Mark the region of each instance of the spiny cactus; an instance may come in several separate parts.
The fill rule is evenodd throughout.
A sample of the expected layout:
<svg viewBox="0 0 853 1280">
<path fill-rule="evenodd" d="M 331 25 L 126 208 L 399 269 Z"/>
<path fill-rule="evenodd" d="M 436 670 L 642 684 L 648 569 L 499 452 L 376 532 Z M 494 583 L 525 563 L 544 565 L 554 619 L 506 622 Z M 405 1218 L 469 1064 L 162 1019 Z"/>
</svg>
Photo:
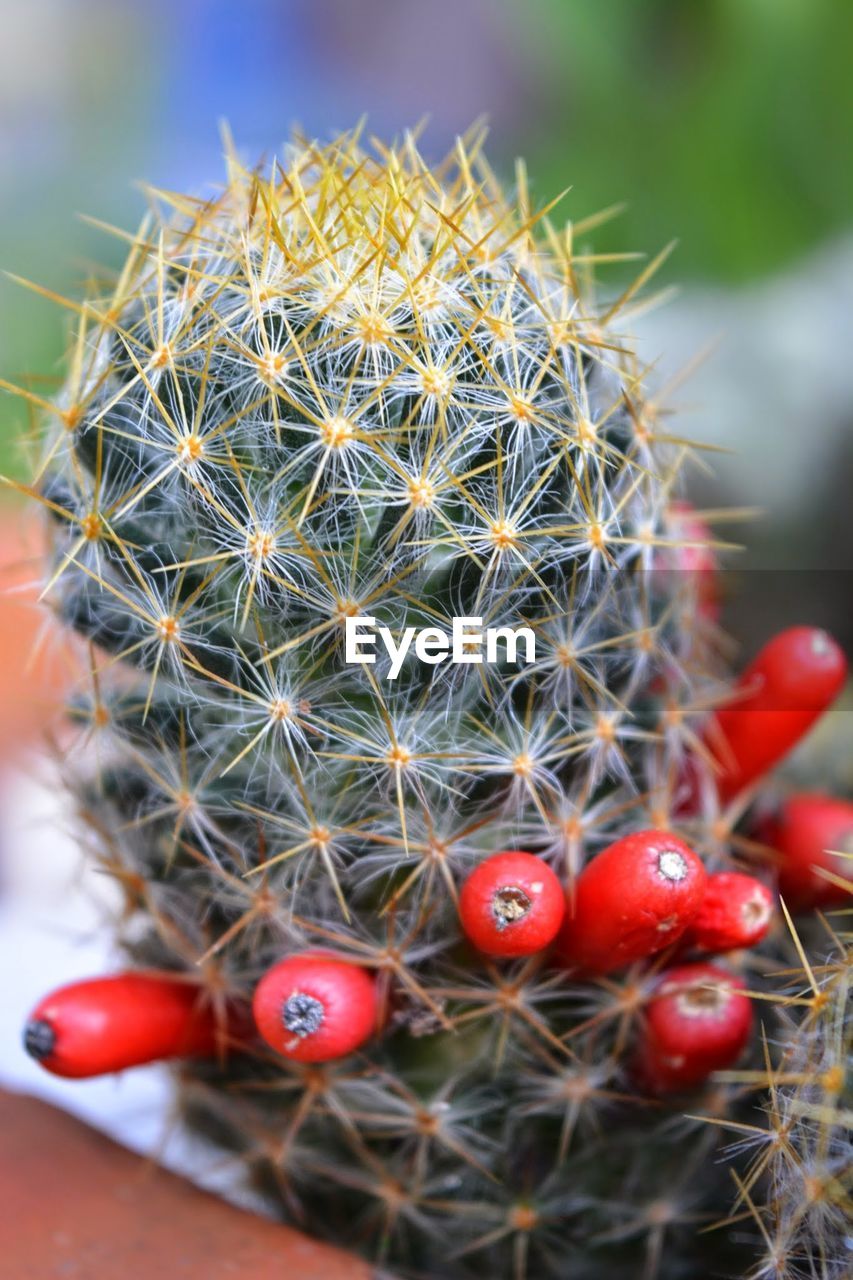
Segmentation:
<svg viewBox="0 0 853 1280">
<path fill-rule="evenodd" d="M 669 431 L 622 329 L 650 267 L 615 301 L 597 300 L 579 224 L 560 229 L 531 207 L 523 168 L 511 199 L 489 171 L 476 135 L 430 170 L 412 141 L 368 151 L 347 135 L 325 148 L 298 140 L 264 172 L 247 171 L 231 153 L 225 190 L 208 200 L 158 193 L 113 288 L 81 306 L 70 371 L 32 490 L 54 517 L 49 600 L 86 643 L 88 680 L 71 707 L 84 732 L 64 762 L 95 856 L 124 893 L 119 937 L 136 964 L 200 983 L 224 1027 L 282 958 L 318 946 L 375 974 L 382 1026 L 356 1053 L 331 1064 L 296 1063 L 241 1033 L 227 1056 L 185 1062 L 177 1074 L 185 1116 L 237 1155 L 255 1181 L 293 1220 L 411 1275 L 638 1276 L 691 1277 L 714 1266 L 748 1267 L 737 1237 L 695 1235 L 729 1198 L 727 1174 L 713 1159 L 717 1134 L 636 1093 L 632 1043 L 657 980 L 653 965 L 589 982 L 571 978 L 546 954 L 491 961 L 467 945 L 457 912 L 461 880 L 490 853 L 520 847 L 547 861 L 570 893 L 588 858 L 621 836 L 654 826 L 682 836 L 712 870 L 725 866 L 734 808 L 721 815 L 698 724 L 722 688 L 695 575 L 675 571 L 684 511 L 672 505 L 688 447 Z M 400 662 L 377 643 L 373 665 L 347 661 L 347 619 L 371 617 L 398 650 L 409 628 L 434 631 Z M 462 643 L 457 655 L 492 661 L 435 661 L 459 617 L 499 632 L 492 652 Z M 314 1030 L 322 1013 L 302 995 L 284 1022 L 297 1038 Z M 506 920 L 532 906 L 516 887 Z M 505 633 L 525 628 L 514 656 Z"/>
<path fill-rule="evenodd" d="M 853 968 L 850 934 L 814 973 L 806 968 L 812 999 L 806 1015 L 787 1036 L 778 1072 L 772 1080 L 768 1108 L 773 1133 L 783 1133 L 786 1140 L 774 1146 L 768 1202 L 772 1226 L 768 1257 L 761 1263 L 765 1269 L 783 1259 L 782 1275 L 793 1276 L 811 1264 L 817 1275 L 843 1275 L 853 1263 L 853 1240 L 850 1228 L 853 1206 L 853 1028 L 851 1021 L 851 979 Z"/>
<path fill-rule="evenodd" d="M 795 1280 L 804 1275 L 830 1280 L 849 1275 L 853 1251 L 850 1223 L 853 1212 L 853 1024 L 851 1020 L 851 936 L 841 917 L 837 933 L 830 927 L 831 950 L 826 954 L 826 934 L 823 940 L 824 963 L 811 962 L 793 926 L 796 964 L 783 972 L 779 998 L 779 1023 L 772 1046 L 767 1045 L 765 1069 L 749 1075 L 750 1084 L 757 1081 L 767 1090 L 759 1122 L 753 1115 L 733 1127 L 741 1131 L 727 1153 L 733 1158 L 749 1155 L 748 1163 L 737 1178 L 738 1194 L 731 1220 L 752 1215 L 763 1243 L 760 1255 L 749 1274 L 751 1280 Z M 822 944 L 815 938 L 815 953 Z"/>
</svg>

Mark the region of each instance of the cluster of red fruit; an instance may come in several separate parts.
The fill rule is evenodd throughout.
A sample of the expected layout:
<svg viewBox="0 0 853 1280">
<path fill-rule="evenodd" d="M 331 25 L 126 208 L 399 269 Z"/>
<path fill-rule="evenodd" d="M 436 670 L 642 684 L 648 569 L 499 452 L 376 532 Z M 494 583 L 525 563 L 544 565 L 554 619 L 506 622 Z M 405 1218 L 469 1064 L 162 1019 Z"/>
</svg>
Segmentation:
<svg viewBox="0 0 853 1280">
<path fill-rule="evenodd" d="M 773 916 L 772 892 L 758 879 L 735 871 L 708 875 L 700 859 L 683 841 L 662 829 L 631 833 L 599 853 L 580 874 L 567 895 L 554 872 L 541 858 L 523 851 L 499 852 L 484 859 L 463 883 L 459 900 L 460 924 L 472 945 L 496 959 L 529 956 L 553 946 L 555 959 L 577 981 L 605 975 L 638 961 L 692 951 L 715 955 L 754 945 L 768 932 Z M 351 1053 L 378 1032 L 382 1019 L 377 984 L 368 970 L 330 952 L 310 950 L 284 958 L 264 975 L 255 991 L 251 1011 L 212 1009 L 199 986 L 176 975 L 129 973 L 65 986 L 42 1000 L 25 1028 L 25 1046 L 49 1071 L 71 1077 L 92 1076 L 166 1058 L 221 1053 L 258 1033 L 275 1052 L 298 1062 L 325 1062 Z M 801 627 L 781 633 L 766 646 L 738 681 L 732 703 L 717 713 L 705 733 L 706 746 L 718 757 L 721 800 L 743 794 L 793 747 L 840 692 L 847 668 L 839 647 L 822 631 Z M 689 961 L 664 970 L 651 985 L 635 1060 L 636 1074 L 652 1092 L 689 1088 L 737 1060 L 749 1037 L 752 1024 L 751 1004 L 738 977 L 707 961 Z M 849 900 L 849 879 L 833 850 L 843 850 L 853 832 L 853 804 L 820 795 L 797 795 L 760 834 L 779 854 L 779 887 L 790 908 L 801 910 Z"/>
<path fill-rule="evenodd" d="M 499 853 L 483 862 L 464 883 L 459 912 L 467 935 L 480 950 L 495 956 L 525 956 L 554 943 L 556 959 L 579 979 L 602 976 L 672 948 L 695 949 L 712 955 L 754 945 L 765 936 L 774 914 L 771 891 L 755 877 L 734 872 L 708 876 L 700 859 L 683 841 L 665 832 L 652 830 L 632 834 L 607 847 L 580 873 L 568 901 L 554 872 L 530 853 Z M 751 1030 L 751 1007 L 740 980 L 712 964 L 697 961 L 668 969 L 653 987 L 645 1011 L 635 1071 L 649 1090 L 660 1092 L 696 1085 L 714 1070 L 730 1065 L 742 1051 Z M 505 903 L 522 904 L 523 917 L 506 919 Z"/>
</svg>

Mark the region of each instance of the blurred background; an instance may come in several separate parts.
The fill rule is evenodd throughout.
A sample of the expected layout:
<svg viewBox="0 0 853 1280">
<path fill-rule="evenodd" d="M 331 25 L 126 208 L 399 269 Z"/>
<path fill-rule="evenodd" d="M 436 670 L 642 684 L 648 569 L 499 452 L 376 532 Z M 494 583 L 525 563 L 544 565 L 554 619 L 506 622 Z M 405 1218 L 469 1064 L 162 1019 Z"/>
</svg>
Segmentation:
<svg viewBox="0 0 853 1280">
<path fill-rule="evenodd" d="M 137 178 L 158 186 L 201 191 L 221 174 L 219 122 L 225 119 L 247 160 L 273 155 L 294 123 L 323 138 L 367 115 L 370 131 L 388 137 L 428 116 L 422 147 L 434 159 L 484 113 L 492 125 L 492 163 L 510 179 L 515 155 L 526 156 L 534 194 L 542 203 L 570 184 L 562 214 L 575 220 L 624 200 L 624 212 L 593 235 L 596 250 L 657 250 L 679 238 L 657 282 L 680 287 L 673 299 L 636 322 L 638 342 L 662 384 L 705 350 L 706 358 L 674 396 L 680 432 L 717 447 L 710 470 L 691 474 L 691 496 L 698 506 L 760 507 L 764 514 L 752 525 L 723 526 L 723 535 L 749 544 L 729 575 L 726 622 L 749 656 L 772 631 L 798 621 L 825 624 L 853 651 L 851 492 L 853 488 L 853 177 L 852 4 L 845 0 L 283 0 L 0 0 L 0 268 L 74 296 L 96 263 L 118 266 L 119 243 L 76 216 L 80 213 L 132 229 L 145 209 Z M 42 948 L 68 971 L 55 926 L 89 937 L 92 907 L 72 908 L 55 805 L 35 782 L 0 791 L 0 837 L 14 850 L 0 867 L 10 893 L 43 927 L 39 945 L 7 910 L 1 930 L 16 960 Z M 0 579 L 15 592 L 0 598 L 0 755 L 14 755 L 50 701 L 52 679 L 37 659 L 23 679 L 21 655 L 38 653 L 31 548 L 21 546 L 20 517 L 0 490 Z M 0 377 L 48 394 L 61 369 L 68 313 L 0 277 Z M 0 470 L 23 477 L 26 468 L 16 440 L 29 421 L 22 401 L 0 394 Z M 39 966 L 25 963 L 7 1032 L 16 1038 L 21 1013 L 45 986 Z M 108 1082 L 83 1086 L 65 1100 L 109 1125 Z M 20 1056 L 8 1069 L 30 1087 L 41 1086 Z M 75 952 L 75 973 L 96 967 L 85 944 Z M 831 742 L 824 748 L 828 772 L 840 766 Z M 618 290 L 619 272 L 612 267 L 604 288 Z"/>
</svg>

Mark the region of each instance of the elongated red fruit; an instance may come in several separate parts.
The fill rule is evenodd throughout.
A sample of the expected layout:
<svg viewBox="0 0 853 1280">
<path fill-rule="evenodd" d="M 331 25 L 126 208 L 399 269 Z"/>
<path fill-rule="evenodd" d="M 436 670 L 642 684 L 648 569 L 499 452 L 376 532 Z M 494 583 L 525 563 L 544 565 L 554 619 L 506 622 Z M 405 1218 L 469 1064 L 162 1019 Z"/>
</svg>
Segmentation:
<svg viewBox="0 0 853 1280">
<path fill-rule="evenodd" d="M 794 627 L 775 636 L 744 671 L 736 683 L 737 701 L 717 712 L 706 732 L 706 742 L 720 763 L 718 786 L 724 803 L 766 773 L 791 751 L 839 694 L 847 676 L 847 664 L 841 649 L 825 631 L 809 627 Z"/>
<path fill-rule="evenodd" d="M 480 951 L 493 956 L 518 957 L 533 954 L 550 944 L 558 932 L 565 913 L 565 897 L 560 881 L 551 868 L 538 857 L 523 851 L 505 851 L 489 856 L 468 876 L 461 890 L 459 906 L 460 921 L 467 936 Z"/>
<path fill-rule="evenodd" d="M 185 1056 L 214 1055 L 224 1043 L 225 1028 L 218 1022 L 200 987 L 163 974 L 130 972 L 77 982 L 61 987 L 43 998 L 32 1012 L 23 1032 L 26 1051 L 48 1071 L 58 1076 L 84 1078 L 115 1072 L 146 1063 Z"/>
<path fill-rule="evenodd" d="M 821 875 L 822 869 L 853 882 L 853 856 L 837 856 L 846 854 L 853 855 L 853 803 L 818 793 L 802 793 L 789 798 L 774 821 L 761 833 L 762 837 L 778 854 L 779 890 L 791 910 L 802 911 L 816 908 L 851 905 L 851 896 L 848 890 Z"/>
<path fill-rule="evenodd" d="M 707 876 L 701 860 L 683 841 L 665 831 L 649 830 L 628 835 L 599 853 L 578 876 L 557 945 L 560 958 L 568 965 L 593 974 L 606 974 L 660 951 L 678 939 L 696 915 L 701 904 Z"/>
<path fill-rule="evenodd" d="M 280 1055 L 299 1062 L 326 1062 L 342 1057 L 354 1051 L 377 1031 L 378 1005 L 375 981 L 365 969 L 329 952 L 313 950 L 293 955 L 281 961 L 268 971 L 257 986 L 253 1001 L 253 1013 L 257 1028 L 264 1040 Z"/>
<path fill-rule="evenodd" d="M 719 967 L 704 962 L 675 967 L 662 975 L 655 994 L 647 1006 L 634 1070 L 648 1090 L 655 1093 L 675 1092 L 700 1085 L 712 1072 L 732 1066 L 741 1055 L 750 1037 L 753 1021 L 751 1002 L 744 994 L 742 981 Z"/>
<path fill-rule="evenodd" d="M 766 885 L 749 875 L 736 872 L 722 872 L 708 876 L 704 896 L 698 912 L 684 935 L 684 943 L 709 953 L 716 954 L 756 945 L 767 933 L 773 918 L 773 895 Z"/>
</svg>

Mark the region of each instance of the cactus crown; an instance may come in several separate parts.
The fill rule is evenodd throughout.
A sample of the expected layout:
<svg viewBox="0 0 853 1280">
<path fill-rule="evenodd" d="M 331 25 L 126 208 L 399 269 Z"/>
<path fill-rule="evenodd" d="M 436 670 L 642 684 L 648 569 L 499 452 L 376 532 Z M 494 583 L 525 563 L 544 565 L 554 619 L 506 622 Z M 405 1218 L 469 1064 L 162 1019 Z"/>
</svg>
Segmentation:
<svg viewBox="0 0 853 1280">
<path fill-rule="evenodd" d="M 679 823 L 672 793 L 711 656 L 691 626 L 690 583 L 647 571 L 669 542 L 666 516 L 683 451 L 662 431 L 621 325 L 648 271 L 615 302 L 598 302 L 572 227 L 559 231 L 531 208 L 522 169 L 510 200 L 487 167 L 476 135 L 430 170 L 412 142 L 368 152 L 350 134 L 323 148 L 297 140 L 266 172 L 249 172 L 230 154 L 225 190 L 207 201 L 159 193 L 110 295 L 87 301 L 39 482 L 56 527 L 51 595 L 60 614 L 89 642 L 91 678 L 74 711 L 103 747 L 68 761 L 97 857 L 125 891 L 121 939 L 139 962 L 201 976 L 214 1002 L 245 996 L 287 951 L 320 943 L 376 971 L 386 1016 L 383 1034 L 337 1066 L 298 1066 L 256 1050 L 182 1068 L 185 1113 L 240 1154 L 263 1187 L 315 1231 L 357 1244 L 402 1271 L 565 1276 L 569 1240 L 575 1276 L 598 1275 L 603 1241 L 612 1276 L 636 1276 L 636 1239 L 676 1233 L 665 1274 L 684 1275 L 696 1261 L 677 1230 L 718 1185 L 703 1159 L 691 1190 L 669 1120 L 636 1107 L 608 1137 L 596 1124 L 602 1108 L 625 1104 L 627 1028 L 639 1012 L 650 978 L 581 986 L 550 970 L 543 958 L 493 965 L 464 947 L 455 908 L 459 878 L 487 853 L 518 846 L 544 856 L 568 885 L 587 857 L 627 830 L 669 823 L 712 860 L 724 857 L 714 809 Z M 346 618 L 367 615 L 399 641 L 406 627 L 451 631 L 454 617 L 534 634 L 535 660 L 451 664 L 408 657 L 396 670 L 379 648 L 373 666 L 346 662 Z M 620 1235 L 609 1217 L 614 1199 L 643 1187 L 649 1203 Z"/>
<path fill-rule="evenodd" d="M 643 776 L 627 760 L 639 738 L 636 694 L 671 641 L 672 613 L 644 582 L 675 470 L 656 443 L 638 372 L 591 302 L 581 290 L 569 235 L 537 242 L 523 182 L 514 203 L 506 199 L 479 155 L 479 141 L 432 173 L 410 143 L 373 158 L 348 137 L 327 148 L 298 146 L 264 178 L 230 162 L 228 186 L 208 203 L 174 197 L 136 239 L 112 299 L 87 305 L 76 368 L 61 411 L 74 428 L 51 443 L 49 496 L 66 527 L 53 594 L 77 629 L 145 674 L 145 686 L 110 717 L 133 756 L 138 800 L 148 819 L 164 803 L 183 804 L 178 834 L 162 855 L 169 864 L 181 839 L 191 837 L 211 866 L 246 869 L 257 856 L 256 824 L 291 857 L 267 858 L 287 916 L 306 885 L 309 907 L 349 917 L 349 899 L 377 879 L 374 897 L 422 914 L 436 885 L 445 904 L 456 862 L 522 831 L 539 846 L 559 843 L 569 808 Z M 535 663 L 429 664 L 409 657 L 397 672 L 379 650 L 375 667 L 346 664 L 342 645 L 346 618 L 366 614 L 399 639 L 406 626 L 451 630 L 453 617 L 480 617 L 487 628 L 528 626 L 537 641 Z M 400 879 L 427 858 L 445 874 Z"/>
</svg>

